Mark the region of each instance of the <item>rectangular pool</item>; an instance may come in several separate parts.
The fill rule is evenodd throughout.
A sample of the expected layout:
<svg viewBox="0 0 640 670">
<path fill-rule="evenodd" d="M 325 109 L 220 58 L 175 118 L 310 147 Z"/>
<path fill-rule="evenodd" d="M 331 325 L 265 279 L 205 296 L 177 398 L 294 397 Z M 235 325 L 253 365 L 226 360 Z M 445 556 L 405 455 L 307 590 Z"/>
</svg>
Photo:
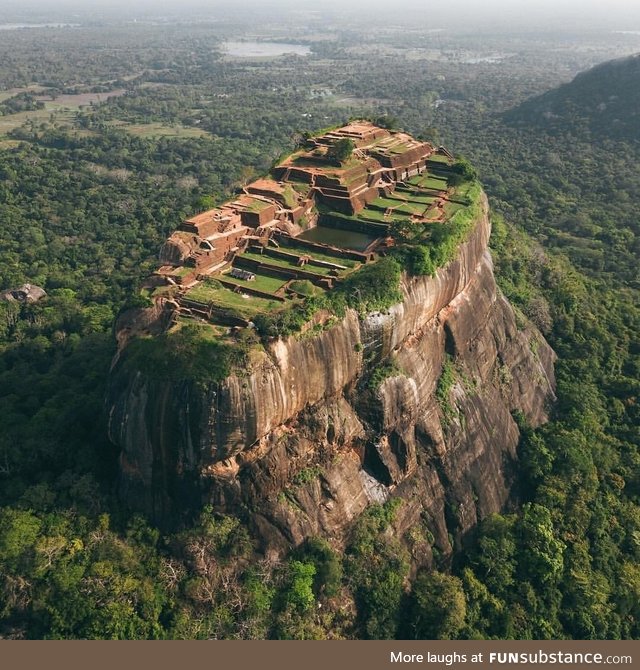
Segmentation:
<svg viewBox="0 0 640 670">
<path fill-rule="evenodd" d="M 370 244 L 378 238 L 376 237 L 359 232 L 333 228 L 319 225 L 302 233 L 298 238 L 304 240 L 311 242 L 331 245 L 337 247 L 361 252 L 367 249 Z"/>
</svg>

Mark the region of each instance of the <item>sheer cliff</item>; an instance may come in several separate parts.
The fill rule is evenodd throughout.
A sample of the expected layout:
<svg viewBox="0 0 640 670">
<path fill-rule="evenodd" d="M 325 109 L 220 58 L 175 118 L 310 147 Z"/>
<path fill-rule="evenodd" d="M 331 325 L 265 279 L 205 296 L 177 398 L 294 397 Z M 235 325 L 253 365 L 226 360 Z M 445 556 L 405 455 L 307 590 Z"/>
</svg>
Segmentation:
<svg viewBox="0 0 640 670">
<path fill-rule="evenodd" d="M 545 421 L 554 395 L 553 352 L 536 328 L 517 315 L 496 286 L 488 246 L 490 227 L 487 201 L 483 198 L 482 213 L 454 259 L 432 277 L 402 277 L 402 301 L 384 312 L 362 316 L 350 309 L 341 320 L 298 336 L 275 340 L 251 357 L 251 365 L 218 383 L 158 380 L 128 367 L 125 340 L 113 366 L 108 399 L 111 438 L 121 449 L 120 491 L 125 500 L 163 524 L 174 525 L 207 502 L 217 511 L 241 515 L 251 524 L 266 546 L 281 551 L 317 534 L 340 546 L 357 516 L 371 503 L 401 498 L 394 529 L 411 546 L 416 562 L 429 565 L 434 555 L 447 556 L 482 517 L 502 509 L 508 499 L 517 463 L 518 427 L 513 415 L 520 412 L 533 427 Z"/>
</svg>

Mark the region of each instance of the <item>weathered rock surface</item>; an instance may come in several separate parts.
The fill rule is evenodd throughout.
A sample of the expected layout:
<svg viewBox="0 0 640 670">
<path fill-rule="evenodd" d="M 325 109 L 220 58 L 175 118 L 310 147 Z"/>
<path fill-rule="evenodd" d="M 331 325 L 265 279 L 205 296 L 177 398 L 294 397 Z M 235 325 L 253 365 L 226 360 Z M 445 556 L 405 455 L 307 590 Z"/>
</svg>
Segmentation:
<svg viewBox="0 0 640 670">
<path fill-rule="evenodd" d="M 404 301 L 385 312 L 362 319 L 354 312 L 313 338 L 278 340 L 244 376 L 235 375 L 205 388 L 191 382 L 157 382 L 114 366 L 109 397 L 111 439 L 121 447 L 121 493 L 127 501 L 162 523 L 173 524 L 206 501 L 222 512 L 239 514 L 250 521 L 267 545 L 280 550 L 318 534 L 340 545 L 357 516 L 371 503 L 401 497 L 395 529 L 411 546 L 416 562 L 429 564 L 434 554 L 446 557 L 478 520 L 504 507 L 512 484 L 519 432 L 511 413 L 519 410 L 534 427 L 545 421 L 554 394 L 553 351 L 531 324 L 518 324 L 512 308 L 496 287 L 488 247 L 490 224 L 486 210 L 455 260 L 432 277 L 404 278 Z M 371 371 L 392 360 L 399 372 L 385 379 L 377 389 L 370 389 Z M 436 392 L 446 360 L 449 382 L 437 400 Z"/>
<path fill-rule="evenodd" d="M 35 285 L 26 283 L 19 287 L 0 292 L 0 300 L 9 302 L 30 303 L 39 301 L 47 295 L 44 289 Z"/>
</svg>

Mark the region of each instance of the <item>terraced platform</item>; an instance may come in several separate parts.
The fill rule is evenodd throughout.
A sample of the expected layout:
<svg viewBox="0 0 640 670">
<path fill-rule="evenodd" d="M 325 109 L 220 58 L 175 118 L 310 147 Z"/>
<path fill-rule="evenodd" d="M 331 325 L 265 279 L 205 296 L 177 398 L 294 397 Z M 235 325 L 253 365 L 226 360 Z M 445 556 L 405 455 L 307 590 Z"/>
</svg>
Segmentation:
<svg viewBox="0 0 640 670">
<path fill-rule="evenodd" d="M 403 132 L 388 131 L 367 121 L 357 121 L 307 140 L 303 146 L 272 169 L 271 175 L 252 182 L 232 201 L 187 219 L 165 244 L 161 253 L 163 264 L 154 277 L 153 297 L 169 297 L 177 303 L 179 314 L 225 324 L 247 323 L 254 315 L 275 310 L 313 291 L 331 289 L 360 267 L 387 253 L 395 243 L 394 235 L 398 227 L 421 226 L 443 221 L 457 210 L 450 178 L 453 157 L 445 150 L 420 141 Z M 336 147 L 346 148 L 348 155 L 336 159 Z"/>
</svg>

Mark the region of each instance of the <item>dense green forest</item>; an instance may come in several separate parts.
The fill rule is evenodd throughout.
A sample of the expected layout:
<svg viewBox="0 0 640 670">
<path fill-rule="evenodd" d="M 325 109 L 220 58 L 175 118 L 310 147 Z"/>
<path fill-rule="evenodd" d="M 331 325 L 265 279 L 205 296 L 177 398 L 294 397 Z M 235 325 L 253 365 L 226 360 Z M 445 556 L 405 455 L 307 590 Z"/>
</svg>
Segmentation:
<svg viewBox="0 0 640 670">
<path fill-rule="evenodd" d="M 399 49 L 422 49 L 423 38 L 389 33 L 370 51 L 366 32 L 348 31 L 311 44 L 313 54 L 258 61 L 225 59 L 218 48 L 222 28 L 126 26 L 49 30 L 49 39 L 9 32 L 0 52 L 0 252 L 0 291 L 28 282 L 44 287 L 48 297 L 34 304 L 0 303 L 0 636 L 15 638 L 611 638 L 640 636 L 640 352 L 639 255 L 640 148 L 637 137 L 584 133 L 585 121 L 575 124 L 570 105 L 548 126 L 532 123 L 525 100 L 570 79 L 569 73 L 593 63 L 578 49 L 563 54 L 540 42 L 438 38 L 441 60 L 410 58 Z M 343 555 L 321 539 L 312 540 L 282 559 L 262 554 L 247 529 L 235 519 L 218 517 L 206 508 L 193 526 L 168 536 L 122 507 L 115 495 L 118 454 L 107 440 L 103 398 L 114 347 L 113 319 L 135 299 L 137 284 L 153 266 L 161 242 L 186 214 L 218 202 L 293 146 L 301 133 L 338 122 L 354 114 L 389 114 L 408 131 L 441 142 L 472 160 L 489 195 L 494 214 L 492 244 L 498 282 L 510 301 L 541 329 L 557 353 L 558 400 L 552 422 L 535 431 L 522 424 L 520 471 L 511 508 L 485 521 L 454 562 L 429 573 L 410 574 L 410 556 L 392 533 L 395 506 L 373 507 L 358 521 Z M 464 62 L 481 48 L 516 52 L 500 64 Z M 120 89 L 127 93 L 82 106 L 73 96 Z M 598 41 L 588 54 L 603 60 L 632 50 L 625 42 L 614 53 Z"/>
</svg>

